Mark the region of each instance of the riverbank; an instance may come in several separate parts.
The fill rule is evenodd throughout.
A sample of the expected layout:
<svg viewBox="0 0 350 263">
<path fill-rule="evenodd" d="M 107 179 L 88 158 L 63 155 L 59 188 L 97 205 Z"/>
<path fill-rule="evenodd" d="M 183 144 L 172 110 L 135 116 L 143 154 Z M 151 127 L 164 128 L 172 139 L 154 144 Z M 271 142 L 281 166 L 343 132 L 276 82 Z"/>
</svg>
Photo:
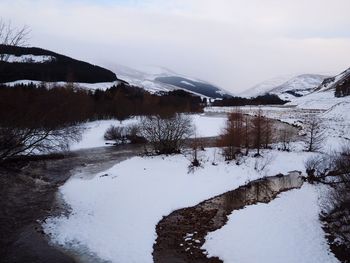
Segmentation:
<svg viewBox="0 0 350 263">
<path fill-rule="evenodd" d="M 97 172 L 106 169 L 119 162 L 136 155 L 141 152 L 141 146 L 104 147 L 74 152 L 62 157 L 49 160 L 48 159 L 42 160 L 38 159 L 24 162 L 15 162 L 5 168 L 0 168 L 0 222 L 0 248 L 1 262 L 22 262 L 41 263 L 45 262 L 70 263 L 74 263 L 74 259 L 51 245 L 48 238 L 44 233 L 42 227 L 43 220 L 49 216 L 59 215 L 62 211 L 61 204 L 58 203 L 56 196 L 58 188 L 66 182 L 71 176 L 80 172 L 85 174 Z"/>
</svg>

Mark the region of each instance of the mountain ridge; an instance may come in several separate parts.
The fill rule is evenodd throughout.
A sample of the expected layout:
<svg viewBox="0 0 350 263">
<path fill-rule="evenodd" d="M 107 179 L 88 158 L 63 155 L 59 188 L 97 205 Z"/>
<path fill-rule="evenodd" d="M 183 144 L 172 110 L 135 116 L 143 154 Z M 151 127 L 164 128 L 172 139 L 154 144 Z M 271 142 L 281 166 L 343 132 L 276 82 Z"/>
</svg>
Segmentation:
<svg viewBox="0 0 350 263">
<path fill-rule="evenodd" d="M 0 82 L 4 83 L 22 80 L 27 80 L 49 82 L 57 82 L 61 81 L 70 82 L 95 83 L 106 82 L 112 82 L 120 80 L 115 73 L 105 68 L 82 61 L 48 50 L 36 47 L 19 47 L 3 45 L 0 45 L 0 66 L 1 70 L 0 75 Z"/>
</svg>

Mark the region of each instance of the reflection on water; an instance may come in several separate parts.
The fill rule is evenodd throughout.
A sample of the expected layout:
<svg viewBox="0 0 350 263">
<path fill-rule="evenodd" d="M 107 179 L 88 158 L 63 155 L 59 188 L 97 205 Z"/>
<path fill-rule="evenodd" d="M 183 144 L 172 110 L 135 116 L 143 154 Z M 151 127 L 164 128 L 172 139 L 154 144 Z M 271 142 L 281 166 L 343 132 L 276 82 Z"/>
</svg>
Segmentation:
<svg viewBox="0 0 350 263">
<path fill-rule="evenodd" d="M 303 180 L 299 172 L 290 172 L 287 176 L 281 175 L 259 179 L 237 189 L 223 194 L 205 201 L 194 207 L 177 210 L 161 220 L 157 226 L 157 231 L 158 237 L 154 247 L 153 257 L 155 262 L 223 262 L 218 258 L 207 258 L 205 254 L 206 252 L 201 248 L 204 243 L 207 234 L 220 228 L 226 224 L 229 215 L 234 211 L 259 202 L 267 203 L 274 199 L 281 192 L 302 187 Z"/>
</svg>

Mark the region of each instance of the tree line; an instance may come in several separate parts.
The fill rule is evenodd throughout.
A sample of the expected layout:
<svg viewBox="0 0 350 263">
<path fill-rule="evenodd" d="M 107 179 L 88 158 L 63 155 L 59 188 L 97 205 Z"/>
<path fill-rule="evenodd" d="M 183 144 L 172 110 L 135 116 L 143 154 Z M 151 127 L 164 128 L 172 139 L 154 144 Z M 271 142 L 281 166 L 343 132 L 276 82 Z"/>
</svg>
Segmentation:
<svg viewBox="0 0 350 263">
<path fill-rule="evenodd" d="M 184 91 L 173 91 L 157 95 L 153 95 L 140 88 L 129 86 L 122 83 L 105 90 L 98 90 L 92 91 L 76 87 L 72 84 L 62 87 L 53 87 L 49 88 L 44 84 L 37 86 L 33 84 L 23 85 L 18 85 L 11 87 L 0 85 L 0 160 L 21 154 L 31 154 L 41 152 L 49 152 L 53 150 L 62 150 L 67 148 L 69 141 L 79 140 L 81 131 L 78 124 L 87 121 L 110 118 L 121 120 L 138 115 L 150 115 L 169 116 L 177 112 L 197 112 L 202 111 L 203 104 L 201 98 L 190 94 Z"/>
<path fill-rule="evenodd" d="M 213 106 L 236 106 L 257 105 L 282 105 L 286 103 L 287 103 L 287 101 L 281 100 L 277 95 L 273 94 L 267 94 L 259 96 L 252 98 L 232 97 L 226 97 L 221 100 L 217 100 L 213 102 Z"/>
</svg>

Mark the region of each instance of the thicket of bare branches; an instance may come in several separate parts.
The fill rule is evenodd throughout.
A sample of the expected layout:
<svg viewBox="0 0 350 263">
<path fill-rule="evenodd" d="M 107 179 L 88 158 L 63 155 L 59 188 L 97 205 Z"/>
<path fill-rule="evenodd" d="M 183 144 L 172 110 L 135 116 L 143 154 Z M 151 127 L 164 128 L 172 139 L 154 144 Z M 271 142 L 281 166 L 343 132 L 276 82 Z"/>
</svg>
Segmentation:
<svg viewBox="0 0 350 263">
<path fill-rule="evenodd" d="M 189 138 L 190 136 L 194 134 L 194 126 L 191 117 L 187 115 L 181 114 L 176 114 L 171 116 L 159 116 L 161 115 L 143 117 L 141 120 L 141 135 L 153 146 L 153 150 L 158 154 L 167 154 L 178 153 L 184 145 L 185 141 L 184 140 Z"/>
<path fill-rule="evenodd" d="M 7 22 L 1 19 L 0 20 L 0 45 L 20 46 L 24 46 L 26 45 L 29 38 L 30 29 L 26 26 L 20 27 L 16 27 L 9 21 Z M 6 62 L 8 60 L 9 56 L 5 54 L 0 54 L 0 61 L 4 61 Z"/>
<path fill-rule="evenodd" d="M 261 109 L 258 110 L 254 116 L 244 115 L 240 109 L 236 107 L 235 111 L 229 114 L 227 121 L 219 140 L 219 146 L 223 147 L 223 154 L 227 160 L 231 160 L 236 159 L 236 157 L 242 154 L 242 149 L 245 148 L 245 153 L 247 156 L 249 149 L 253 148 L 257 150 L 257 156 L 260 156 L 260 150 L 263 148 L 269 148 L 273 138 L 273 121 L 270 119 L 265 117 Z"/>
<path fill-rule="evenodd" d="M 125 127 L 123 126 L 119 126 L 111 125 L 106 131 L 104 135 L 104 139 L 107 140 L 115 141 L 116 144 L 121 144 L 130 143 L 134 144 L 137 143 L 141 143 L 145 142 L 145 139 L 141 136 L 140 135 L 140 130 L 138 125 L 130 125 Z"/>
<path fill-rule="evenodd" d="M 85 108 L 85 101 L 80 99 L 79 91 L 69 93 L 64 89 L 52 89 L 51 92 L 41 93 L 39 89 L 29 93 L 25 90 L 18 90 L 14 91 L 10 89 L 1 89 L 0 104 L 0 161 L 19 155 L 29 155 L 41 153 L 47 153 L 64 150 L 68 149 L 69 142 L 76 141 L 80 139 L 82 129 L 79 125 L 79 121 L 84 120 Z"/>
<path fill-rule="evenodd" d="M 30 155 L 42 153 L 48 153 L 68 150 L 69 144 L 73 141 L 79 141 L 81 137 L 81 128 L 77 126 L 67 126 L 58 128 L 40 127 L 24 128 L 12 127 L 0 128 L 0 161 L 19 155 Z"/>
<path fill-rule="evenodd" d="M 323 212 L 322 216 L 326 228 L 332 238 L 331 243 L 336 246 L 339 251 L 343 251 L 340 253 L 348 256 L 343 259 L 350 260 L 349 255 L 347 252 L 350 245 L 350 145 L 345 145 L 341 151 L 328 156 L 317 156 L 309 159 L 306 163 L 306 169 L 308 176 L 308 181 L 312 183 L 321 183 L 330 186 L 331 189 L 322 201 Z M 336 243 L 332 243 L 335 239 Z"/>
</svg>

